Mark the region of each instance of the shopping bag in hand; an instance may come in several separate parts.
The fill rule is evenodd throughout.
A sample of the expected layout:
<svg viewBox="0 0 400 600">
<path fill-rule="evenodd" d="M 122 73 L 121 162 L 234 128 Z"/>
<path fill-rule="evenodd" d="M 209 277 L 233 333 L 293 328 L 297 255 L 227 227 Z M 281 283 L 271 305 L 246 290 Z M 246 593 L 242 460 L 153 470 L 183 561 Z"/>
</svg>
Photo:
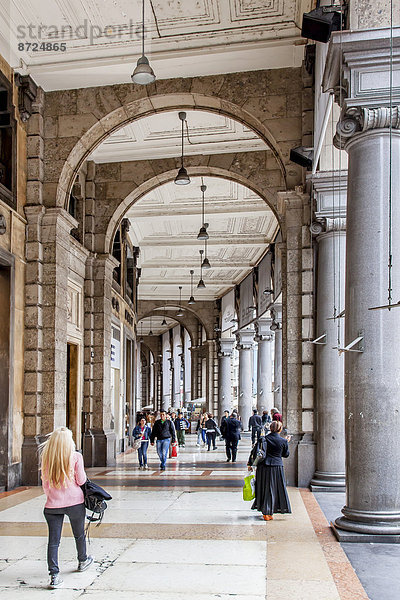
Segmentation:
<svg viewBox="0 0 400 600">
<path fill-rule="evenodd" d="M 171 457 L 177 457 L 178 455 L 177 446 L 173 446 L 172 448 Z"/>
<path fill-rule="evenodd" d="M 250 501 L 254 499 L 255 497 L 255 478 L 254 473 L 249 473 L 244 477 L 243 496 L 243 500 L 246 501 Z"/>
</svg>

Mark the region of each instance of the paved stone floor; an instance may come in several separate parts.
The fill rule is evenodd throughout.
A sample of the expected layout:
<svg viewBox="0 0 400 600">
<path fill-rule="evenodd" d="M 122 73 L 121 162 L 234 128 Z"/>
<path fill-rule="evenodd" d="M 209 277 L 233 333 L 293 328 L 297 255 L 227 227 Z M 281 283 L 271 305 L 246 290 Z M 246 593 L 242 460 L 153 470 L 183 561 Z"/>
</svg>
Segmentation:
<svg viewBox="0 0 400 600">
<path fill-rule="evenodd" d="M 152 448 L 150 455 L 150 470 L 143 472 L 138 470 L 136 453 L 131 452 L 120 457 L 115 468 L 89 470 L 89 476 L 106 487 L 113 496 L 102 525 L 91 530 L 90 552 L 96 557 L 94 567 L 83 573 L 76 573 L 75 549 L 69 525 L 65 525 L 60 551 L 60 566 L 64 584 L 61 590 L 45 590 L 48 580 L 46 564 L 46 527 L 43 516 L 44 497 L 40 488 L 23 488 L 0 496 L 0 596 L 1 600 L 40 599 L 49 596 L 70 600 L 78 598 L 117 600 L 205 600 L 217 598 L 221 600 L 287 600 L 367 600 L 366 595 L 345 554 L 331 533 L 327 522 L 313 495 L 307 490 L 289 489 L 293 515 L 275 515 L 274 521 L 266 523 L 241 498 L 242 480 L 250 444 L 248 439 L 242 440 L 237 464 L 226 463 L 222 442 L 217 451 L 196 448 L 193 435 L 177 459 L 170 459 L 165 472 L 158 471 L 158 460 Z"/>
</svg>

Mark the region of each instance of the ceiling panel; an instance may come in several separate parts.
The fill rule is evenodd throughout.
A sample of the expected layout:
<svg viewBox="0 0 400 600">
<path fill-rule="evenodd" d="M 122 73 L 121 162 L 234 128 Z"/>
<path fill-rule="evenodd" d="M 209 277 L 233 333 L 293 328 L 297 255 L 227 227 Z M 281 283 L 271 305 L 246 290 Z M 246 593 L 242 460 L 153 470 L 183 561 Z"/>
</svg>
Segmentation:
<svg viewBox="0 0 400 600">
<path fill-rule="evenodd" d="M 128 82 L 140 52 L 141 40 L 141 0 L 43 0 L 39 1 L 29 0 L 3 0 L 0 15 L 0 52 L 11 65 L 23 73 L 30 73 L 45 90 L 64 89 Z M 184 77 L 301 65 L 302 54 L 298 15 L 311 8 L 312 0 L 184 0 L 152 0 L 152 5 L 146 1 L 146 51 L 159 78 Z M 65 52 L 29 48 L 17 49 L 20 42 L 56 42 L 68 44 Z"/>
</svg>

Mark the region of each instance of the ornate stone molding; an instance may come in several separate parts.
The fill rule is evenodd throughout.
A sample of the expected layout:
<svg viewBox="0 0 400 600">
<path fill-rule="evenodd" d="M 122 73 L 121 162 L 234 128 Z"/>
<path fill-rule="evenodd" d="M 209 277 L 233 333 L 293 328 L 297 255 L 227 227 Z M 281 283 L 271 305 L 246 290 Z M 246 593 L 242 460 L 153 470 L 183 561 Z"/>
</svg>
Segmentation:
<svg viewBox="0 0 400 600">
<path fill-rule="evenodd" d="M 325 218 L 319 219 L 313 222 L 310 227 L 310 230 L 313 236 L 318 236 L 323 235 L 327 233 L 334 232 L 346 231 L 346 218 L 339 217 L 337 218 Z"/>
<path fill-rule="evenodd" d="M 219 341 L 219 349 L 218 356 L 221 357 L 231 357 L 232 355 L 235 339 L 233 338 L 224 338 L 226 339 L 221 338 Z"/>
<path fill-rule="evenodd" d="M 388 129 L 391 127 L 396 130 L 400 130 L 400 105 L 396 105 L 391 107 L 361 108 L 350 108 L 344 113 L 337 125 L 337 131 L 333 141 L 335 146 L 339 149 L 344 149 L 347 143 L 355 134 L 364 132 L 375 129 Z"/>
</svg>

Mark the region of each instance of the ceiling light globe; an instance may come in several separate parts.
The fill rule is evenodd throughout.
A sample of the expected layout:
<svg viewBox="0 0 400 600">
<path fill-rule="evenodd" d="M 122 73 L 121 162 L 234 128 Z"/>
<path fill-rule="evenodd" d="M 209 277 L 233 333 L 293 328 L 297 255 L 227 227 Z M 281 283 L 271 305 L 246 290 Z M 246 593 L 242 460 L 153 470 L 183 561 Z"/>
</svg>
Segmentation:
<svg viewBox="0 0 400 600">
<path fill-rule="evenodd" d="M 136 84 L 143 85 L 147 85 L 154 82 L 156 78 L 153 70 L 150 65 L 147 57 L 143 55 L 138 59 L 136 67 L 131 77 L 132 82 Z"/>
<path fill-rule="evenodd" d="M 185 185 L 190 184 L 190 180 L 189 176 L 185 167 L 181 167 L 179 170 L 177 175 L 174 181 L 176 185 Z"/>
</svg>

